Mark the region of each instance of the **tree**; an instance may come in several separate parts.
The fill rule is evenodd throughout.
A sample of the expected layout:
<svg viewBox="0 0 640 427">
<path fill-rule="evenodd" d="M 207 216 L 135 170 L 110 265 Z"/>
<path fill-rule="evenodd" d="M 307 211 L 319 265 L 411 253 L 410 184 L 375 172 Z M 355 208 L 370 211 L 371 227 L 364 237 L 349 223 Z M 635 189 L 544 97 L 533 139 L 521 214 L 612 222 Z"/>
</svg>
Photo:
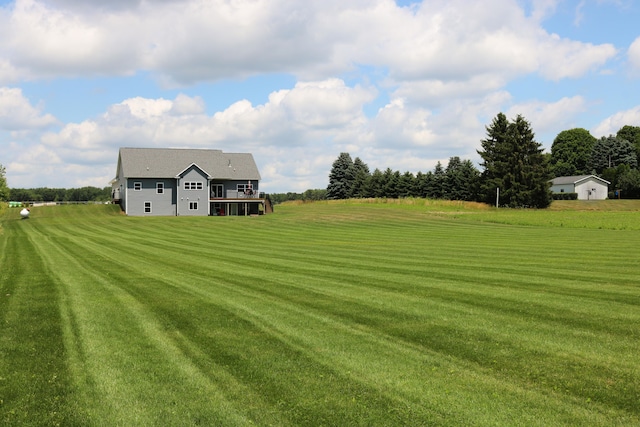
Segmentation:
<svg viewBox="0 0 640 427">
<path fill-rule="evenodd" d="M 621 190 L 621 196 L 624 198 L 631 198 L 636 199 L 640 198 L 640 171 L 637 169 L 632 169 L 626 165 L 622 165 L 625 169 L 618 176 L 616 188 Z"/>
<path fill-rule="evenodd" d="M 354 179 L 351 191 L 350 197 L 357 198 L 361 198 L 368 197 L 370 180 L 370 174 L 368 166 L 358 157 L 356 157 L 353 162 L 354 174 Z"/>
<path fill-rule="evenodd" d="M 400 181 L 400 173 L 397 171 L 393 171 L 388 167 L 383 174 L 383 197 L 390 198 L 398 198 L 398 193 Z"/>
<path fill-rule="evenodd" d="M 407 171 L 399 177 L 398 190 L 398 197 L 403 198 L 414 196 L 415 176 L 411 172 Z"/>
<path fill-rule="evenodd" d="M 637 167 L 637 155 L 634 146 L 629 141 L 615 137 L 612 135 L 597 140 L 593 147 L 590 162 L 590 169 L 597 174 L 601 174 L 605 169 L 614 168 L 620 165 L 625 164 L 633 168 Z"/>
<path fill-rule="evenodd" d="M 348 153 L 342 152 L 339 156 L 333 163 L 329 178 L 329 183 L 327 189 L 327 199 L 345 199 L 350 197 L 355 177 L 355 168 L 351 157 Z"/>
<path fill-rule="evenodd" d="M 636 150 L 636 154 L 637 158 L 640 158 L 640 126 L 634 126 L 626 125 L 617 131 L 616 137 L 620 139 L 624 139 L 632 143 Z"/>
<path fill-rule="evenodd" d="M 455 200 L 472 201 L 477 199 L 477 183 L 480 175 L 478 170 L 474 167 L 473 163 L 469 160 L 462 161 L 459 157 L 455 156 L 450 158 L 445 172 L 444 187 L 444 198 L 451 200 Z"/>
<path fill-rule="evenodd" d="M 500 192 L 500 205 L 511 207 L 524 207 L 547 208 L 551 202 L 550 181 L 551 173 L 547 158 L 544 154 L 540 144 L 535 141 L 535 136 L 529 122 L 519 115 L 509 123 L 504 113 L 499 113 L 493 120 L 490 126 L 486 127 L 487 133 L 487 138 L 481 141 L 483 150 L 478 150 L 478 154 L 482 157 L 484 170 L 481 176 L 481 193 L 484 200 L 488 203 L 494 203 L 497 187 Z"/>
<path fill-rule="evenodd" d="M 446 177 L 444 168 L 439 160 L 435 165 L 433 172 L 430 172 L 426 178 L 426 197 L 434 199 L 440 199 L 444 198 L 445 188 L 445 183 Z"/>
<path fill-rule="evenodd" d="M 551 149 L 551 168 L 554 176 L 567 176 L 589 174 L 589 162 L 593 146 L 597 140 L 587 130 L 580 128 L 569 129 L 559 133 L 554 140 Z"/>
<path fill-rule="evenodd" d="M 0 164 L 0 201 L 8 201 L 9 199 L 10 191 L 7 185 L 6 176 L 5 178 L 6 171 L 5 167 Z"/>
</svg>

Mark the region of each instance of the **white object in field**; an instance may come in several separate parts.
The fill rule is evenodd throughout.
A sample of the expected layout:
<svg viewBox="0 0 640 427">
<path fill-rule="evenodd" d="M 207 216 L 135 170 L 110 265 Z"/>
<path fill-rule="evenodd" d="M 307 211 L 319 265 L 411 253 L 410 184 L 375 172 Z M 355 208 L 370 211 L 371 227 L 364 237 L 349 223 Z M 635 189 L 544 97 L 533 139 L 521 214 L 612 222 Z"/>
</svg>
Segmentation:
<svg viewBox="0 0 640 427">
<path fill-rule="evenodd" d="M 20 211 L 21 218 L 28 218 L 30 213 L 30 210 L 26 208 L 25 208 Z"/>
</svg>

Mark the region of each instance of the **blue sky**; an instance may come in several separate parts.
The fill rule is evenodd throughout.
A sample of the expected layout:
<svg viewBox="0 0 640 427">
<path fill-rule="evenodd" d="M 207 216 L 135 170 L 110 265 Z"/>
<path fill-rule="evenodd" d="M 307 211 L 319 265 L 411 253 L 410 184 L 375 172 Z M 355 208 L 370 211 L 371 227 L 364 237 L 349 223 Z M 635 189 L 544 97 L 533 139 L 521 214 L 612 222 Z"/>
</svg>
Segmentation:
<svg viewBox="0 0 640 427">
<path fill-rule="evenodd" d="M 263 178 L 261 188 L 274 193 L 326 187 L 332 162 L 344 151 L 361 158 L 372 168 L 425 172 L 454 155 L 479 162 L 477 152 L 486 126 L 499 111 L 528 118 L 540 142 L 548 151 L 555 136 L 563 130 L 582 126 L 598 138 L 615 132 L 625 124 L 640 126 L 640 4 L 630 0 L 489 0 L 483 1 L 443 0 L 407 1 L 377 0 L 121 0 L 0 0 L 0 162 L 6 169 L 7 184 L 14 188 L 104 186 L 114 177 L 119 146 L 207 148 L 253 153 Z"/>
</svg>

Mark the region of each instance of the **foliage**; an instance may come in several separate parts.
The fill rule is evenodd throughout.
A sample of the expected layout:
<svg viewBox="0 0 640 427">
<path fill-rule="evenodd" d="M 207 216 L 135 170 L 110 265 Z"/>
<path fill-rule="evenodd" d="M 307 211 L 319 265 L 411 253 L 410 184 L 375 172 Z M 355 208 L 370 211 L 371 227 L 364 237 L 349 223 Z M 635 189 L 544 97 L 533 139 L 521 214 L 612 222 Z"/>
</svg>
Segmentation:
<svg viewBox="0 0 640 427">
<path fill-rule="evenodd" d="M 597 139 L 590 134 L 587 130 L 580 128 L 569 129 L 559 133 L 554 140 L 551 149 L 551 157 L 550 164 L 554 177 L 590 174 L 589 163 L 592 149 Z"/>
<path fill-rule="evenodd" d="M 635 147 L 629 141 L 615 137 L 611 135 L 610 136 L 601 138 L 594 143 L 590 161 L 590 168 L 597 174 L 602 174 L 605 169 L 615 168 L 620 165 L 627 165 L 633 168 L 637 168 L 637 157 Z"/>
<path fill-rule="evenodd" d="M 96 187 L 86 186 L 88 187 L 66 189 L 62 188 L 40 188 L 28 189 L 14 188 L 10 189 L 10 196 L 11 200 L 20 201 L 40 201 L 44 202 L 61 201 L 108 201 L 111 197 L 111 187 L 106 187 L 101 189 Z"/>
<path fill-rule="evenodd" d="M 6 171 L 5 167 L 1 164 L 0 165 L 0 202 L 4 201 L 8 201 L 9 199 L 10 194 L 6 179 Z"/>
<path fill-rule="evenodd" d="M 279 204 L 288 201 L 294 201 L 298 200 L 305 201 L 311 201 L 326 200 L 327 189 L 309 189 L 302 193 L 289 192 L 287 193 L 271 193 L 267 195 L 271 200 L 273 204 Z"/>
<path fill-rule="evenodd" d="M 355 157 L 353 164 L 354 173 L 353 182 L 351 188 L 350 197 L 357 198 L 367 197 L 370 191 L 369 187 L 370 177 L 371 175 L 368 167 L 359 157 Z"/>
<path fill-rule="evenodd" d="M 640 159 L 640 126 L 635 126 L 626 125 L 619 129 L 616 135 L 617 138 L 626 140 L 632 143 L 635 148 L 636 152 L 636 156 Z"/>
<path fill-rule="evenodd" d="M 624 164 L 624 168 L 618 176 L 615 187 L 615 191 L 621 191 L 620 198 L 629 198 L 636 199 L 640 198 L 640 171 L 637 169 L 632 169 Z"/>
<path fill-rule="evenodd" d="M 570 193 L 566 192 L 568 193 L 553 193 L 552 196 L 553 200 L 577 200 L 578 198 L 578 193 Z"/>
<path fill-rule="evenodd" d="M 478 186 L 480 174 L 471 161 L 467 160 L 462 161 L 459 157 L 455 156 L 450 158 L 444 173 L 445 178 L 443 184 L 445 198 L 452 200 L 474 201 L 478 199 Z"/>
<path fill-rule="evenodd" d="M 481 193 L 483 198 L 487 203 L 491 203 L 495 200 L 497 187 L 500 192 L 500 205 L 510 207 L 524 207 L 547 208 L 551 202 L 550 184 L 549 180 L 551 176 L 547 160 L 539 143 L 535 139 L 529 123 L 520 114 L 512 122 L 508 122 L 506 117 L 503 113 L 499 113 L 487 128 L 487 138 L 481 141 L 482 149 L 478 151 L 483 160 L 481 164 L 484 168 L 481 178 Z"/>
<path fill-rule="evenodd" d="M 353 183 L 356 175 L 356 171 L 351 157 L 348 153 L 342 152 L 334 162 L 329 177 L 329 183 L 327 189 L 327 199 L 342 199 L 349 198 L 352 193 Z"/>
<path fill-rule="evenodd" d="M 471 201 L 477 200 L 479 172 L 470 160 L 461 160 L 458 156 L 450 158 L 446 168 L 438 161 L 434 169 L 426 173 L 419 172 L 415 175 L 409 171 L 401 173 L 388 167 L 383 171 L 377 168 L 371 174 L 367 165 L 358 156 L 353 162 L 352 168 L 354 172 L 352 181 L 348 181 L 340 186 L 351 188 L 350 196 L 341 198 L 393 198 L 426 197 L 434 199 L 462 200 Z M 337 171 L 342 170 L 349 165 L 350 154 L 342 153 L 333 165 L 336 172 L 333 176 L 338 176 Z M 348 173 L 342 176 L 350 176 Z M 335 184 L 334 188 L 340 187 Z"/>
<path fill-rule="evenodd" d="M 472 209 L 469 204 L 407 199 L 375 204 L 362 201 L 333 201 L 281 206 L 276 214 L 258 218 L 220 217 L 129 218 L 118 214 L 116 206 L 68 206 L 32 209 L 32 219 L 21 222 L 16 211 L 7 210 L 1 220 L 0 250 L 0 418 L 2 425 L 296 425 L 424 425 L 453 426 L 569 425 L 576 426 L 639 425 L 640 341 L 632 339 L 640 328 L 639 297 L 640 233 L 636 211 L 621 212 Z M 579 260 L 591 260 L 596 247 L 599 261 L 569 271 L 566 253 Z M 619 234 L 615 220 L 634 228 Z M 216 242 L 235 242 L 221 251 Z"/>
</svg>

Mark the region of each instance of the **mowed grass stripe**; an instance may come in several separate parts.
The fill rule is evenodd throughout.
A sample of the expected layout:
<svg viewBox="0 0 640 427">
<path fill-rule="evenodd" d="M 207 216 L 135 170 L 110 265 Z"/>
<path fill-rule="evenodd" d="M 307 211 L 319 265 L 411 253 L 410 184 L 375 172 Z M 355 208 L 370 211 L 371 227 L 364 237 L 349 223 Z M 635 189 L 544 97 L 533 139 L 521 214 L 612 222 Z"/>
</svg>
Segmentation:
<svg viewBox="0 0 640 427">
<path fill-rule="evenodd" d="M 170 365 L 188 364 L 206 384 L 214 383 L 241 416 L 266 424 L 336 424 L 346 420 L 353 424 L 509 424 L 514 418 L 530 424 L 575 424 L 604 425 L 613 420 L 628 424 L 637 421 L 637 409 L 631 406 L 638 389 L 633 356 L 638 344 L 623 337 L 637 330 L 635 284 L 629 271 L 618 274 L 625 285 L 607 284 L 610 314 L 597 298 L 598 283 L 606 278 L 606 265 L 580 287 L 580 280 L 555 280 L 553 271 L 565 271 L 556 263 L 536 277 L 534 267 L 554 258 L 541 250 L 545 230 L 494 225 L 431 217 L 404 212 L 379 210 L 356 212 L 353 221 L 341 210 L 339 221 L 319 218 L 308 227 L 292 213 L 261 218 L 136 219 L 113 216 L 57 218 L 39 230 L 43 241 L 63 242 L 57 248 L 71 260 L 84 259 L 84 266 L 58 273 L 70 277 L 80 270 L 74 289 L 93 274 L 103 290 L 94 295 L 82 289 L 83 301 L 107 302 L 105 312 L 128 311 L 116 333 L 132 329 L 134 341 L 145 342 L 157 359 L 152 380 L 136 375 L 121 382 L 138 380 L 146 385 L 175 381 L 176 377 L 161 372 Z M 467 247 L 475 240 L 492 236 L 493 253 L 486 254 Z M 130 357 L 136 347 L 119 338 L 117 348 Z M 577 250 L 568 233 L 556 238 L 568 249 Z M 83 314 L 105 328 L 110 325 L 95 312 Z M 505 271 L 495 262 L 496 253 L 512 261 Z M 545 256 L 542 261 L 531 261 L 521 243 L 528 242 L 532 257 Z M 129 403 L 150 409 L 160 402 Z M 203 410 L 200 416 L 186 421 L 214 419 Z M 158 402 L 179 393 L 173 389 L 158 398 Z M 143 410 L 139 419 L 158 421 Z M 468 269 L 461 254 L 475 259 Z M 177 403 L 178 414 L 185 415 L 184 404 Z M 117 370 L 128 371 L 127 364 L 115 365 Z M 632 267 L 615 259 L 616 266 Z M 254 391 L 243 399 L 242 390 Z M 168 410 L 160 413 L 174 420 Z M 117 412 L 102 411 L 114 418 Z M 474 287 L 474 276 L 482 277 Z M 188 386 L 180 392 L 189 396 Z M 238 410 L 247 403 L 251 409 Z M 429 239 L 431 247 L 421 245 Z"/>
<path fill-rule="evenodd" d="M 50 247 L 41 249 L 51 255 L 49 261 L 52 266 L 66 266 L 50 272 L 64 279 L 67 326 L 67 347 L 77 349 L 71 360 L 77 386 L 79 406 L 76 412 L 78 421 L 82 425 L 100 424 L 131 425 L 166 425 L 168 419 L 177 420 L 168 424 L 235 425 L 247 424 L 249 418 L 243 417 L 244 410 L 226 399 L 214 382 L 210 381 L 173 342 L 146 306 L 141 305 L 125 290 L 117 285 L 121 282 L 116 270 L 122 263 L 106 263 L 97 249 L 100 244 L 81 245 L 63 236 L 65 229 L 61 228 L 52 239 L 46 239 Z M 264 418 L 276 423 L 279 417 L 275 416 Z M 224 381 L 233 383 L 233 378 L 227 375 Z"/>
<path fill-rule="evenodd" d="M 64 410 L 73 400 L 71 394 L 71 380 L 66 363 L 66 354 L 62 331 L 62 322 L 59 312 L 60 296 L 55 282 L 46 273 L 43 261 L 32 243 L 22 231 L 23 223 L 16 218 L 10 221 L 3 221 L 0 235 L 0 425 L 71 425 L 73 418 Z"/>
</svg>

